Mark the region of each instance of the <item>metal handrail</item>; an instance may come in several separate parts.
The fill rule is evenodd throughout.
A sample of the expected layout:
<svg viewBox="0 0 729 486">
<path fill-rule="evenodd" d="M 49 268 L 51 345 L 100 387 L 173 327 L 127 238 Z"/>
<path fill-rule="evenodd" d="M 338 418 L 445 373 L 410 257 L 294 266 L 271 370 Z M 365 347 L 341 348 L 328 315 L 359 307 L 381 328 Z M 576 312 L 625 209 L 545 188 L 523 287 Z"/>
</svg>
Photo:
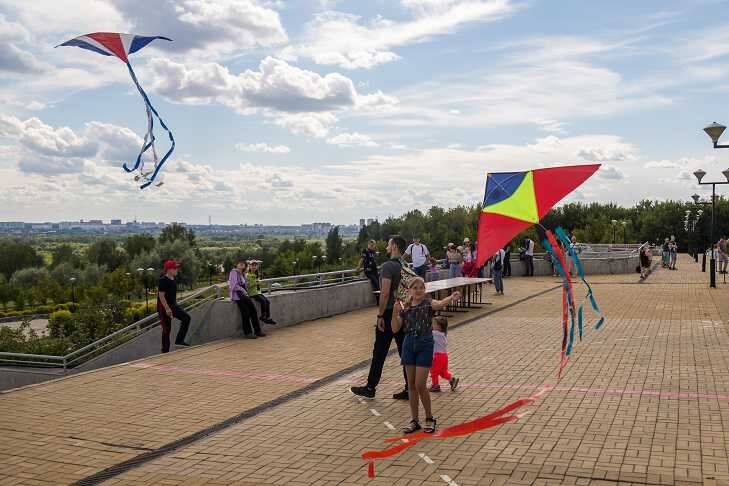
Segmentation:
<svg viewBox="0 0 729 486">
<path fill-rule="evenodd" d="M 17 364 L 54 365 L 65 369 L 70 365 L 77 362 L 90 355 L 99 351 L 107 344 L 111 342 L 116 338 L 133 331 L 134 333 L 126 337 L 133 338 L 157 324 L 159 320 L 156 314 L 151 314 L 131 324 L 63 356 L 41 355 L 18 353 L 0 352 L 0 362 L 5 362 L 11 364 Z M 220 298 L 220 285 L 212 285 L 198 290 L 180 300 L 180 305 L 189 302 L 212 290 L 216 290 L 215 297 L 211 296 L 193 304 L 186 309 L 191 310 L 208 302 Z M 2 358 L 24 358 L 24 360 Z M 44 360 L 42 363 L 34 360 Z"/>
</svg>

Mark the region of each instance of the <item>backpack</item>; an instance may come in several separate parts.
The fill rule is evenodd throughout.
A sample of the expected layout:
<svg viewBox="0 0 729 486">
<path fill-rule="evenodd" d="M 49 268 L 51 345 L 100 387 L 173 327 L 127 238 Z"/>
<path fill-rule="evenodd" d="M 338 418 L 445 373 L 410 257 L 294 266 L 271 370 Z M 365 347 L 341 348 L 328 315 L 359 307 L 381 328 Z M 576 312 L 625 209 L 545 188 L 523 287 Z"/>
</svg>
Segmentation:
<svg viewBox="0 0 729 486">
<path fill-rule="evenodd" d="M 502 270 L 503 266 L 501 252 L 501 250 L 496 253 L 497 258 L 495 258 L 493 265 L 493 270 L 498 271 Z"/>
</svg>

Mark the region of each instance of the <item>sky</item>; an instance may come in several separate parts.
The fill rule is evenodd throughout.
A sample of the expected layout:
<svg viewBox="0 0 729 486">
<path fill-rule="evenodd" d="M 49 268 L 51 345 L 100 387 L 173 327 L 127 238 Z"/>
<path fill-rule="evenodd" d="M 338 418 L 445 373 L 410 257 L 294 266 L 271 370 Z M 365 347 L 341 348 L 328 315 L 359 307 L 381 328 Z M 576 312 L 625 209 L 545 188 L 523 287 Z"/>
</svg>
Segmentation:
<svg viewBox="0 0 729 486">
<path fill-rule="evenodd" d="M 598 162 L 602 170 L 565 201 L 633 204 L 643 199 L 689 200 L 692 193 L 708 193 L 696 184 L 691 172 L 703 167 L 707 180 L 724 180 L 721 171 L 729 167 L 729 152 L 715 151 L 702 128 L 712 121 L 728 123 L 729 119 L 729 22 L 721 16 L 729 2 L 707 0 L 586 2 L 578 0 L 289 0 L 0 0 L 0 221 L 50 221 L 113 218 L 196 223 L 241 224 L 299 224 L 318 221 L 346 224 L 437 206 L 471 205 L 483 200 L 485 173 Z M 173 42 L 157 41 L 130 57 L 138 78 L 177 140 L 176 152 L 164 168 L 164 186 L 142 190 L 120 166 L 135 159 L 146 130 L 146 111 L 122 61 L 77 48 L 53 46 L 75 36 L 101 31 L 168 36 Z M 157 150 L 167 151 L 166 137 L 160 135 Z"/>
</svg>

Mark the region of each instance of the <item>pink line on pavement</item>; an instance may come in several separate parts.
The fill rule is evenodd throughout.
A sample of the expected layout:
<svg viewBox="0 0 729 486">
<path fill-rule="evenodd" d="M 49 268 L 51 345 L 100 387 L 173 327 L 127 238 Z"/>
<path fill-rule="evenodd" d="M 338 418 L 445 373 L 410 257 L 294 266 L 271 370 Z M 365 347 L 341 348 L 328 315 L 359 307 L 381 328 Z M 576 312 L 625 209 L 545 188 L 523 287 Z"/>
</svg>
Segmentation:
<svg viewBox="0 0 729 486">
<path fill-rule="evenodd" d="M 650 390 L 637 390 L 613 388 L 593 388 L 528 384 L 469 383 L 462 383 L 458 389 L 486 389 L 493 390 L 544 389 L 557 392 L 614 395 L 634 395 L 653 396 L 663 399 L 681 399 L 712 400 L 729 401 L 729 395 L 723 394 L 711 394 Z M 194 368 L 140 362 L 128 364 L 131 368 L 150 369 L 163 372 L 174 372 L 195 375 L 236 378 L 280 382 L 308 384 L 319 379 L 285 374 L 251 372 L 243 372 L 215 369 Z M 338 382 L 346 384 L 361 384 L 362 377 L 348 380 L 344 379 Z M 400 385 L 402 381 L 388 380 L 382 380 L 381 384 L 393 384 Z"/>
<path fill-rule="evenodd" d="M 250 379 L 296 383 L 303 383 L 307 384 L 316 381 L 316 378 L 301 377 L 292 375 L 269 373 L 247 372 L 242 372 L 214 369 L 204 369 L 155 364 L 141 362 L 128 365 L 135 368 L 148 369 L 153 369 L 157 371 L 173 372 L 196 375 Z"/>
</svg>

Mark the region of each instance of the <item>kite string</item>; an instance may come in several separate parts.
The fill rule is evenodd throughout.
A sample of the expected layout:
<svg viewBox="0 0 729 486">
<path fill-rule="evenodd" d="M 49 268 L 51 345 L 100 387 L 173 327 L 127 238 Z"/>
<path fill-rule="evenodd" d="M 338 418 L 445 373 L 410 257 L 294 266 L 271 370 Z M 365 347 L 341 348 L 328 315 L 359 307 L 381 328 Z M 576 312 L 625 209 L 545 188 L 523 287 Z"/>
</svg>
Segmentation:
<svg viewBox="0 0 729 486">
<path fill-rule="evenodd" d="M 175 148 L 175 143 L 174 136 L 150 101 L 146 93 L 139 83 L 135 73 L 128 61 L 127 63 L 128 71 L 144 101 L 148 110 L 150 110 L 156 116 L 164 130 L 167 131 L 171 146 L 160 161 L 157 163 L 156 151 L 153 149 L 155 161 L 155 168 L 151 176 L 139 189 L 144 189 L 153 183 L 162 167 L 173 152 Z M 134 171 L 139 167 L 143 153 L 150 148 L 154 146 L 155 136 L 150 132 L 150 140 L 139 155 L 134 167 L 130 170 L 124 163 L 124 169 L 128 172 Z M 149 122 L 149 125 L 153 126 L 153 122 Z M 152 120 L 151 115 L 148 120 Z"/>
</svg>

